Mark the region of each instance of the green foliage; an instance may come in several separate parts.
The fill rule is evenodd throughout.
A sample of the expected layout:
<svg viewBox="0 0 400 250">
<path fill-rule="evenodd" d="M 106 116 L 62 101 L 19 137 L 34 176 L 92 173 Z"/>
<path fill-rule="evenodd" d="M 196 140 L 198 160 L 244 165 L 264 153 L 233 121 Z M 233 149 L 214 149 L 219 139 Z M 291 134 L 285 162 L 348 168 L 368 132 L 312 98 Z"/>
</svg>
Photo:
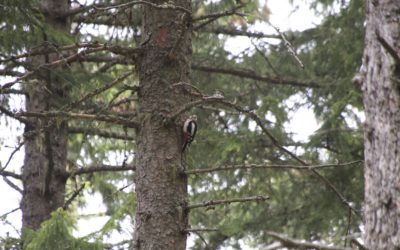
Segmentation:
<svg viewBox="0 0 400 250">
<path fill-rule="evenodd" d="M 85 241 L 81 239 L 77 239 L 72 236 L 72 230 L 74 226 L 73 220 L 69 216 L 65 211 L 60 208 L 56 211 L 52 213 L 50 219 L 42 223 L 41 227 L 38 231 L 34 231 L 27 229 L 24 232 L 25 241 L 24 250 L 60 249 L 71 250 L 97 250 L 104 249 L 100 243 L 90 243 Z"/>
<path fill-rule="evenodd" d="M 315 164 L 352 161 L 363 159 L 363 148 L 362 123 L 355 113 L 362 111 L 361 92 L 351 81 L 361 62 L 363 43 L 364 1 L 352 0 L 336 11 L 332 11 L 335 0 L 317 0 L 310 4 L 324 18 L 319 26 L 300 32 L 284 32 L 305 65 L 304 71 L 296 65 L 283 42 L 276 45 L 267 44 L 267 40 L 253 40 L 261 52 L 250 48 L 235 56 L 225 49 L 228 36 L 219 36 L 199 30 L 193 34 L 193 63 L 228 69 L 232 68 L 259 75 L 280 79 L 310 80 L 323 84 L 321 88 L 302 88 L 285 85 L 273 85 L 269 83 L 223 74 L 214 74 L 192 70 L 192 83 L 205 94 L 212 95 L 217 90 L 223 93 L 225 99 L 257 114 L 261 119 L 264 125 L 280 144 L 294 152 L 305 161 Z M 217 228 L 218 231 L 203 235 L 211 248 L 230 246 L 239 250 L 239 241 L 245 239 L 257 248 L 273 241 L 265 232 L 270 230 L 309 240 L 321 240 L 341 244 L 348 228 L 353 232 L 359 232 L 360 218 L 353 218 L 349 223 L 347 210 L 326 185 L 308 171 L 273 169 L 246 170 L 238 169 L 190 176 L 190 202 L 197 202 L 267 194 L 270 198 L 267 202 L 234 204 L 227 206 L 219 206 L 209 210 L 197 209 L 190 213 L 190 226 Z M 188 170 L 226 165 L 261 164 L 299 164 L 279 150 L 247 115 L 217 104 L 203 106 L 193 111 L 198 115 L 199 131 L 187 154 Z M 109 218 L 105 225 L 83 239 L 75 239 L 71 233 L 75 222 L 62 209 L 54 212 L 50 220 L 44 223 L 38 232 L 26 231 L 25 236 L 28 242 L 25 249 L 101 249 L 101 243 L 87 243 L 91 239 L 101 240 L 115 231 L 123 231 L 121 221 L 126 218 L 133 220 L 136 202 L 130 190 L 120 190 L 133 183 L 134 174 L 123 172 L 99 173 L 76 177 L 76 183 L 91 183 L 85 191 L 101 194 Z M 36 11 L 37 1 L 2 1 L 1 6 L 0 27 L 1 53 L 6 55 L 42 44 L 45 33 L 49 41 L 58 45 L 87 41 L 114 42 L 124 45 L 136 44 L 129 35 L 120 36 L 117 29 L 110 28 L 103 34 L 81 32 L 73 38 L 68 34 L 62 34 L 49 28 L 44 17 Z M 107 164 L 118 165 L 134 162 L 136 147 L 134 141 L 116 140 L 85 133 L 69 135 L 69 169 Z M 64 79 L 68 87 L 71 103 L 112 81 L 123 73 L 132 70 L 129 66 L 94 62 L 83 62 L 78 65 L 51 71 L 53 76 Z M 137 95 L 127 87 L 138 86 L 138 78 L 130 79 L 73 107 L 71 111 L 93 114 L 112 114 L 118 112 L 128 118 L 133 117 L 137 107 L 136 100 L 110 109 L 108 104 Z M 359 165 L 320 170 L 357 209 L 361 208 L 363 184 L 362 169 Z M 299 108 L 304 106 L 313 110 L 321 125 L 308 142 L 296 141 L 287 130 L 291 115 Z M 268 19 L 268 13 L 262 11 L 259 1 L 247 1 L 246 6 L 238 11 L 248 14 L 245 18 L 234 15 L 220 18 L 209 24 L 237 30 L 246 30 L 250 24 Z M 193 1 L 194 18 L 230 9 L 236 4 L 231 0 L 216 1 Z M 133 130 L 96 121 L 74 120 L 69 122 L 69 126 L 110 132 L 136 134 Z M 109 15 L 99 12 L 92 16 L 103 23 L 113 18 L 112 23 L 122 22 L 130 25 L 132 20 L 127 12 Z M 81 197 L 73 210 L 90 202 Z M 204 249 L 203 242 L 197 240 L 194 249 Z M 140 8 L 133 8 L 135 18 L 141 14 Z M 140 28 L 128 27 L 136 34 L 140 34 Z M 68 188 L 72 190 L 75 183 L 70 181 Z M 107 56 L 104 52 L 97 56 Z"/>
<path fill-rule="evenodd" d="M 31 48 L 42 44 L 43 40 L 46 40 L 51 43 L 58 44 L 62 44 L 73 43 L 74 41 L 69 35 L 51 28 L 46 22 L 45 17 L 39 12 L 37 6 L 39 1 L 35 0 L 0 0 L 0 12 L 2 13 L 0 16 L 0 41 L 1 45 L 0 52 L 4 55 L 12 55 L 25 49 Z"/>
<path fill-rule="evenodd" d="M 313 164 L 328 162 L 346 162 L 363 159 L 363 143 L 362 124 L 356 113 L 362 108 L 361 91 L 350 81 L 360 66 L 363 46 L 364 25 L 363 1 L 353 0 L 336 11 L 331 11 L 334 1 L 314 1 L 330 10 L 322 13 L 324 18 L 320 26 L 301 32 L 285 32 L 292 45 L 298 49 L 299 57 L 305 65 L 305 70 L 299 70 L 283 43 L 276 46 L 270 46 L 264 51 L 265 55 L 247 51 L 235 57 L 224 51 L 222 40 L 213 40 L 205 44 L 203 42 L 211 37 L 207 34 L 198 34 L 199 44 L 195 43 L 195 61 L 201 61 L 205 64 L 225 68 L 241 68 L 257 74 L 302 80 L 312 80 L 327 86 L 310 90 L 287 86 L 272 86 L 264 83 L 223 75 L 204 74 L 195 71 L 193 77 L 201 90 L 210 93 L 217 89 L 223 92 L 225 97 L 250 110 L 256 110 L 257 115 L 263 118 L 269 130 L 280 143 L 293 151 L 298 150 L 298 156 Z M 267 194 L 271 198 L 264 204 L 243 204 L 209 210 L 196 210 L 191 213 L 191 224 L 205 227 L 218 228 L 218 232 L 207 234 L 207 242 L 212 248 L 224 245 L 237 246 L 239 240 L 250 237 L 254 245 L 263 245 L 272 240 L 264 233 L 268 230 L 280 232 L 299 238 L 313 240 L 323 240 L 340 245 L 349 227 L 351 232 L 358 232 L 361 221 L 357 218 L 348 219 L 348 210 L 324 183 L 308 171 L 288 170 L 240 170 L 222 171 L 192 177 L 190 182 L 192 189 L 191 200 L 199 201 L 248 196 L 259 194 Z M 196 141 L 190 149 L 197 153 L 189 154 L 190 166 L 197 168 L 236 164 L 299 164 L 280 152 L 262 132 L 249 130 L 251 121 L 243 116 L 230 111 L 220 112 L 203 109 L 197 111 L 201 125 Z M 357 165 L 320 170 L 321 174 L 331 181 L 358 211 L 361 207 L 363 195 L 362 168 Z M 307 143 L 294 141 L 285 129 L 285 124 L 290 122 L 289 115 L 303 105 L 313 109 L 320 123 L 320 127 Z M 193 249 L 204 249 L 203 244 L 199 239 Z M 288 100 L 294 96 L 301 100 L 293 105 Z"/>
</svg>

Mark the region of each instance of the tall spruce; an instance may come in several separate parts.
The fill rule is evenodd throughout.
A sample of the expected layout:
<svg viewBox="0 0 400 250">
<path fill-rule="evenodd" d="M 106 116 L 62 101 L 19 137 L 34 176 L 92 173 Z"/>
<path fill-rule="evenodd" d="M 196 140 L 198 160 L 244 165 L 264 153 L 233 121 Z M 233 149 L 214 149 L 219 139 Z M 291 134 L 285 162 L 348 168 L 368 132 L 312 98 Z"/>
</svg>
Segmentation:
<svg viewBox="0 0 400 250">
<path fill-rule="evenodd" d="M 67 121 L 57 121 L 44 118 L 29 118 L 25 128 L 24 138 L 25 142 L 25 155 L 22 173 L 23 193 L 21 203 L 23 228 L 38 230 L 41 223 L 50 217 L 51 212 L 64 205 L 66 177 L 68 126 Z M 34 113 L 47 112 L 54 110 L 58 110 L 67 103 L 69 94 L 66 88 L 67 84 L 61 75 L 56 72 L 60 70 L 47 66 L 59 56 L 54 53 L 35 57 L 28 60 L 29 67 L 35 71 L 35 80 L 27 80 L 23 87 L 26 92 L 26 111 Z M 69 33 L 70 26 L 66 18 L 59 18 L 59 14 L 69 9 L 69 0 L 41 0 L 38 4 L 38 9 L 44 17 L 44 25 L 49 27 L 47 30 L 36 27 L 36 32 L 42 36 L 42 44 L 52 45 L 53 41 L 49 38 L 48 31 L 63 34 Z"/>
<path fill-rule="evenodd" d="M 399 215 L 400 195 L 399 189 L 400 177 L 400 49 L 400 2 L 395 0 L 385 1 L 375 1 L 369 0 L 367 4 L 366 41 L 361 75 L 364 79 L 363 84 L 364 102 L 366 118 L 365 125 L 365 231 L 364 237 L 366 245 L 369 249 L 398 249 L 400 245 L 400 236 L 399 229 L 400 219 Z"/>
<path fill-rule="evenodd" d="M 169 118 L 190 100 L 178 83 L 190 83 L 191 43 L 191 29 L 190 20 L 191 0 L 177 0 L 172 3 L 179 9 L 159 9 L 148 6 L 144 7 L 143 19 L 142 52 L 138 60 L 139 88 L 139 113 L 141 127 L 139 131 L 135 188 L 137 198 L 135 244 L 137 249 L 171 249 L 184 250 L 186 246 L 186 235 L 185 231 L 188 225 L 188 215 L 186 210 L 187 196 L 187 179 L 183 172 L 183 157 L 181 152 L 183 115 L 177 120 Z M 153 3 L 160 5 L 167 4 L 171 2 L 161 0 Z"/>
</svg>

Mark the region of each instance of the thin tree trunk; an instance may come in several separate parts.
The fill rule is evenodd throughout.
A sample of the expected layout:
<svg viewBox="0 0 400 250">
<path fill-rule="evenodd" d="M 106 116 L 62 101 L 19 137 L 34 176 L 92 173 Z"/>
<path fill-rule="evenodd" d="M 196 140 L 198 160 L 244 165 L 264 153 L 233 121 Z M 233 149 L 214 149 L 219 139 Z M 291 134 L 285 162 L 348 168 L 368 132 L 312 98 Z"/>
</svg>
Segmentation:
<svg viewBox="0 0 400 250">
<path fill-rule="evenodd" d="M 139 102 L 140 106 L 141 126 L 139 133 L 136 178 L 136 189 L 137 201 L 135 243 L 136 249 L 165 249 L 184 250 L 186 246 L 186 235 L 184 231 L 187 226 L 187 214 L 185 210 L 187 195 L 187 178 L 180 174 L 181 170 L 182 120 L 171 123 L 165 123 L 167 116 L 180 108 L 189 100 L 182 89 L 172 85 L 179 82 L 189 82 L 191 54 L 191 38 L 190 15 L 181 10 L 162 9 L 145 6 L 144 11 L 142 44 L 144 51 L 138 62 L 138 69 L 140 80 Z M 191 6 L 190 0 L 177 0 L 175 1 L 153 1 L 154 4 L 172 4 L 190 10 Z"/>
<path fill-rule="evenodd" d="M 41 223 L 50 217 L 50 213 L 59 207 L 63 207 L 64 201 L 66 179 L 65 177 L 67 154 L 67 121 L 57 122 L 39 118 L 31 118 L 29 124 L 25 128 L 25 157 L 22 175 L 23 187 L 23 194 L 21 205 L 23 219 L 22 224 L 23 229 L 27 228 L 35 230 L 39 228 Z M 67 92 L 65 89 L 66 84 L 61 77 L 51 71 L 51 69 L 44 69 L 37 72 L 36 80 L 25 83 L 24 87 L 28 94 L 26 100 L 26 110 L 29 112 L 42 112 L 57 109 L 64 105 L 67 99 Z M 61 13 L 69 7 L 68 0 L 42 0 L 40 3 L 40 11 L 44 14 L 46 23 L 53 29 L 59 32 L 68 32 L 69 27 L 66 19 L 61 19 L 56 17 L 57 13 Z M 52 60 L 52 55 L 32 58 L 29 62 L 34 68 Z M 43 32 L 43 41 L 47 41 L 47 36 Z"/>
<path fill-rule="evenodd" d="M 365 127 L 365 244 L 370 249 L 400 249 L 400 124 L 400 0 L 369 0 L 367 4 L 366 44 L 363 61 L 365 78 L 363 85 L 364 102 L 366 118 Z"/>
</svg>

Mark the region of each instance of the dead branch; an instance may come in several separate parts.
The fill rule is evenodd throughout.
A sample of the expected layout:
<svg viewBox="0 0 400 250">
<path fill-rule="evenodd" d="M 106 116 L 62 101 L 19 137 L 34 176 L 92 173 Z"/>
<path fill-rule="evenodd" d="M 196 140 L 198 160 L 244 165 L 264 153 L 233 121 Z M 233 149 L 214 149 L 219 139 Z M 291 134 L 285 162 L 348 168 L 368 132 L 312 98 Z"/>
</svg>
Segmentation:
<svg viewBox="0 0 400 250">
<path fill-rule="evenodd" d="M 69 45 L 61 46 L 57 46 L 57 45 L 46 42 L 38 46 L 32 51 L 9 57 L 4 59 L 0 59 L 0 63 L 4 63 L 6 62 L 13 61 L 29 57 L 48 54 L 53 53 L 58 53 L 62 51 L 75 50 L 75 49 L 84 48 L 100 48 L 104 46 L 103 44 L 97 43 L 78 43 Z"/>
<path fill-rule="evenodd" d="M 310 242 L 306 242 L 302 240 L 293 239 L 288 237 L 285 235 L 276 233 L 276 232 L 267 231 L 266 234 L 276 239 L 284 246 L 289 248 L 302 249 L 308 249 L 329 250 L 352 250 L 351 248 L 341 247 L 332 246 L 328 246 L 320 244 Z"/>
<path fill-rule="evenodd" d="M 302 170 L 319 169 L 335 167 L 341 167 L 353 165 L 364 162 L 361 160 L 356 160 L 358 161 L 354 161 L 345 163 L 329 164 L 311 165 L 307 166 L 301 165 L 270 165 L 260 164 L 238 165 L 228 165 L 217 167 L 200 169 L 188 170 L 184 172 L 189 175 L 192 174 L 197 174 L 210 173 L 218 171 L 226 171 L 240 169 L 267 169 L 288 170 L 293 169 L 298 170 Z"/>
<path fill-rule="evenodd" d="M 0 88 L 0 94 L 12 94 L 21 95 L 25 95 L 28 94 L 24 91 L 19 89 L 4 89 Z"/>
<path fill-rule="evenodd" d="M 0 69 L 0 76 L 12 76 L 16 77 L 24 75 L 20 72 L 7 69 Z"/>
<path fill-rule="evenodd" d="M 209 208 L 209 207 L 213 207 L 216 205 L 222 205 L 227 204 L 240 202 L 257 201 L 257 202 L 262 201 L 269 199 L 269 197 L 265 196 L 252 196 L 254 197 L 236 198 L 221 200 L 213 200 L 207 201 L 200 203 L 189 205 L 188 204 L 187 209 L 192 209 L 204 207 Z"/>
<path fill-rule="evenodd" d="M 355 238 L 353 238 L 352 240 L 351 238 L 351 243 L 356 246 L 357 246 L 359 250 L 369 250 Z"/>
<path fill-rule="evenodd" d="M 12 177 L 16 179 L 21 180 L 21 178 L 22 178 L 20 174 L 17 174 L 13 172 L 2 170 L 0 170 L 0 175 L 4 177 Z"/>
<path fill-rule="evenodd" d="M 400 64 L 400 56 L 396 50 L 393 45 L 389 44 L 389 43 L 385 38 L 381 36 L 379 30 L 376 30 L 375 35 L 376 33 L 377 39 L 382 46 L 391 56 L 396 62 L 398 64 Z"/>
<path fill-rule="evenodd" d="M 15 184 L 6 177 L 4 175 L 3 178 L 4 182 L 10 186 L 12 188 L 21 194 L 24 192 Z"/>
<path fill-rule="evenodd" d="M 242 4 L 237 6 L 236 6 L 233 8 L 232 8 L 229 10 L 213 13 L 206 15 L 201 16 L 193 18 L 192 21 L 195 22 L 201 21 L 206 19 L 210 19 L 215 20 L 218 18 L 228 16 L 237 15 L 243 17 L 247 15 L 243 13 L 238 13 L 237 10 L 245 6 Z"/>
<path fill-rule="evenodd" d="M 2 113 L 16 120 L 21 121 L 19 122 L 26 124 L 30 122 L 26 119 L 25 118 L 16 116 L 16 113 L 13 112 L 9 110 L 1 105 L 0 106 L 0 114 L 2 114 Z"/>
<path fill-rule="evenodd" d="M 122 56 L 103 55 L 88 55 L 80 60 L 81 62 L 85 62 L 104 63 L 110 63 L 117 64 L 126 65 L 130 64 L 129 58 Z"/>
<path fill-rule="evenodd" d="M 199 232 L 214 232 L 219 230 L 215 228 L 189 228 L 184 230 L 186 233 Z"/>
<path fill-rule="evenodd" d="M 19 142 L 18 146 L 13 150 L 8 159 L 5 165 L 0 170 L 2 172 L 7 168 L 13 157 L 15 153 L 19 151 L 23 145 L 24 145 L 25 141 L 20 141 L 22 142 Z"/>
<path fill-rule="evenodd" d="M 238 69 L 234 69 L 222 68 L 192 64 L 192 69 L 200 71 L 215 73 L 225 74 L 239 77 L 251 79 L 272 84 L 289 85 L 298 87 L 319 88 L 323 87 L 325 85 L 318 82 L 312 81 L 305 81 L 290 79 L 286 79 L 274 77 L 264 76 L 258 75 L 250 70 Z"/>
<path fill-rule="evenodd" d="M 191 15 L 191 11 L 181 6 L 174 5 L 169 2 L 166 2 L 160 5 L 155 4 L 151 2 L 143 1 L 138 0 L 140 1 L 131 1 L 127 3 L 111 5 L 107 7 L 98 7 L 94 5 L 93 8 L 97 10 L 102 10 L 102 11 L 119 8 L 125 8 L 132 7 L 132 6 L 140 4 L 145 5 L 158 9 L 164 9 L 177 10 L 182 11 L 190 15 Z"/>
<path fill-rule="evenodd" d="M 213 22 L 219 18 L 225 16 L 236 15 L 243 16 L 241 17 L 245 16 L 244 14 L 240 13 L 237 12 L 237 10 L 244 7 L 246 5 L 244 4 L 240 4 L 230 9 L 232 10 L 223 11 L 225 12 L 216 13 L 208 15 L 208 17 L 204 16 L 205 17 L 199 17 L 198 20 L 194 19 L 194 21 L 198 21 L 206 19 L 209 19 L 204 22 L 194 27 L 193 30 L 195 30 L 195 31 Z"/>
<path fill-rule="evenodd" d="M 135 140 L 135 137 L 130 135 L 126 135 L 121 133 L 113 132 L 96 128 L 88 127 L 69 127 L 68 130 L 69 133 L 77 134 L 94 135 L 105 138 L 113 139 L 130 140 Z"/>
<path fill-rule="evenodd" d="M 169 118 L 170 121 L 174 119 L 181 114 L 190 109 L 201 104 L 206 103 L 215 102 L 221 100 L 225 98 L 221 95 L 218 94 L 211 96 L 206 96 L 201 98 L 201 99 L 188 103 L 185 105 L 180 109 L 171 115 Z"/>
<path fill-rule="evenodd" d="M 16 116 L 27 117 L 51 118 L 53 118 L 57 117 L 64 119 L 70 118 L 73 119 L 81 119 L 105 122 L 119 124 L 123 125 L 127 127 L 135 128 L 139 128 L 139 123 L 135 121 L 127 119 L 121 118 L 115 115 L 105 115 L 95 114 L 77 113 L 61 111 L 49 111 L 45 112 L 22 112 L 16 113 Z"/>
<path fill-rule="evenodd" d="M 76 190 L 75 190 L 71 197 L 65 202 L 63 206 L 63 210 L 67 210 L 69 206 L 73 201 L 81 192 L 84 188 L 85 187 L 85 183 L 84 183 Z"/>
<path fill-rule="evenodd" d="M 115 103 L 110 102 L 107 108 L 110 108 L 120 106 L 120 105 L 129 103 L 134 101 L 138 101 L 137 97 L 126 97 L 128 98 L 124 98 L 115 102 Z M 124 91 L 126 91 L 125 89 Z"/>
<path fill-rule="evenodd" d="M 296 61 L 298 63 L 300 67 L 304 69 L 304 65 L 300 59 L 297 55 L 296 51 L 295 50 L 291 44 L 286 38 L 284 34 L 276 27 L 270 23 L 269 23 L 277 32 L 280 36 L 284 42 L 284 44 L 286 47 L 288 51 Z"/>
<path fill-rule="evenodd" d="M 197 235 L 204 244 L 205 246 L 204 250 L 205 248 L 205 250 L 209 250 L 211 249 L 208 244 L 207 242 L 201 234 L 201 232 L 203 232 L 218 231 L 215 229 L 216 230 L 208 229 L 187 229 L 183 231 L 187 234 L 193 233 Z"/>
<path fill-rule="evenodd" d="M 100 166 L 95 166 L 85 167 L 79 168 L 69 173 L 70 177 L 86 174 L 88 174 L 100 172 L 114 172 L 131 171 L 135 171 L 137 166 L 133 165 L 111 166 L 109 165 L 98 165 Z"/>
<path fill-rule="evenodd" d="M 251 42 L 255 49 L 261 56 L 262 57 L 263 57 L 266 62 L 271 69 L 278 78 L 281 79 L 280 73 L 278 71 L 273 65 L 267 56 L 266 53 L 259 48 L 258 49 L 258 45 L 251 40 Z"/>
<path fill-rule="evenodd" d="M 186 82 L 181 82 L 171 85 L 174 87 L 182 87 L 182 89 L 188 93 L 193 96 L 201 97 L 205 96 L 203 94 L 198 88 L 191 84 Z M 187 91 L 189 90 L 185 87 L 187 87 L 193 90 L 194 91 Z"/>
<path fill-rule="evenodd" d="M 129 247 L 132 242 L 132 240 L 125 240 L 115 243 L 112 244 L 110 243 L 103 244 L 104 248 L 104 249 L 108 250 L 121 249 L 125 249 L 121 247 L 124 245 L 129 244 Z"/>
<path fill-rule="evenodd" d="M 107 46 L 105 43 L 104 45 L 92 48 L 88 48 L 80 51 L 79 52 L 67 57 L 48 63 L 40 65 L 35 71 L 42 69 L 46 69 L 51 68 L 58 66 L 61 66 L 69 64 L 75 61 L 79 61 L 82 58 L 89 54 L 90 54 L 106 50 Z"/>
<path fill-rule="evenodd" d="M 8 89 L 15 85 L 17 83 L 27 78 L 33 74 L 35 72 L 31 71 L 29 71 L 24 74 L 18 77 L 14 80 L 6 83 L 1 86 L 0 87 L 0 93 L 4 91 L 6 89 Z"/>
<path fill-rule="evenodd" d="M 13 209 L 12 210 L 1 215 L 0 214 L 0 219 L 5 219 L 8 215 L 13 213 L 19 210 L 21 208 L 19 207 Z"/>
<path fill-rule="evenodd" d="M 199 32 L 210 33 L 227 35 L 232 36 L 245 36 L 251 38 L 264 38 L 281 39 L 281 37 L 277 35 L 270 34 L 266 34 L 261 32 L 254 32 L 239 30 L 233 29 L 229 27 L 215 26 L 209 26 L 199 30 Z"/>
</svg>

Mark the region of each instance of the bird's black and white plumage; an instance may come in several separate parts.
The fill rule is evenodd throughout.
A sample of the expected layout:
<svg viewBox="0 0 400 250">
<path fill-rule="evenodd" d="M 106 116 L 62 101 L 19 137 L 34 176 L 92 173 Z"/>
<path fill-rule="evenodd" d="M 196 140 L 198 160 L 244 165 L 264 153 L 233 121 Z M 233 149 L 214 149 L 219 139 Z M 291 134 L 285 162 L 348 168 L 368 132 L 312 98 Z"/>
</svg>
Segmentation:
<svg viewBox="0 0 400 250">
<path fill-rule="evenodd" d="M 182 154 L 185 150 L 194 139 L 195 136 L 197 131 L 197 117 L 195 116 L 191 116 L 191 117 L 187 119 L 184 123 L 183 128 L 183 137 Z"/>
</svg>

